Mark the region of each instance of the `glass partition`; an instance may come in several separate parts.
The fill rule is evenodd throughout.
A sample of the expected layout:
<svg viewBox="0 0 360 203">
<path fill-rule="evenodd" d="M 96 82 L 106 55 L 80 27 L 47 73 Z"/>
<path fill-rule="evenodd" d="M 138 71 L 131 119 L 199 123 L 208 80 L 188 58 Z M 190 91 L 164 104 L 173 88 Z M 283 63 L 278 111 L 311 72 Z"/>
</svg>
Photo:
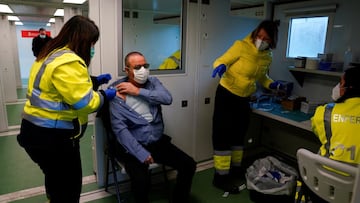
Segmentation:
<svg viewBox="0 0 360 203">
<path fill-rule="evenodd" d="M 138 51 L 144 54 L 149 64 L 152 74 L 175 73 L 184 72 L 184 68 L 182 64 L 181 56 L 185 54 L 181 50 L 183 39 L 182 35 L 184 26 L 182 22 L 183 5 L 186 2 L 181 0 L 143 0 L 139 1 L 123 0 L 123 59 L 130 51 Z M 122 67 L 120 72 L 124 72 L 124 64 L 122 61 Z"/>
</svg>

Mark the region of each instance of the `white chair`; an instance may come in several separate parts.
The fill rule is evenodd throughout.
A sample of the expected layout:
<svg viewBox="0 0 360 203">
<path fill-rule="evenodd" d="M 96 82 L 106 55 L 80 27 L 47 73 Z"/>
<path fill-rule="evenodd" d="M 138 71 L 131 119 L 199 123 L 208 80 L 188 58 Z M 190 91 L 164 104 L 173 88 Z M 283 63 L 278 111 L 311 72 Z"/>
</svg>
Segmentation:
<svg viewBox="0 0 360 203">
<path fill-rule="evenodd" d="M 302 180 L 308 187 L 311 190 L 320 197 L 325 200 L 332 203 L 356 203 L 352 200 L 355 193 L 353 192 L 354 188 L 355 180 L 356 182 L 358 168 L 354 166 L 327 158 L 314 153 L 306 149 L 300 148 L 297 152 L 297 159 L 300 173 Z M 324 166 L 334 169 L 339 172 L 332 171 L 326 168 Z"/>
</svg>

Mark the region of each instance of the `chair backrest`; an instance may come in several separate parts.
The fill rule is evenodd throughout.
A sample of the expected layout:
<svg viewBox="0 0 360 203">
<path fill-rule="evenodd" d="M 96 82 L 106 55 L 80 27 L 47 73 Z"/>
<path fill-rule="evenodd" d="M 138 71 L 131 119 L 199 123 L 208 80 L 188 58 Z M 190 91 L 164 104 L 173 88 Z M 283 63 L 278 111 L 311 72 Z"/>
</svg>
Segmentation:
<svg viewBox="0 0 360 203">
<path fill-rule="evenodd" d="M 306 149 L 300 148 L 297 152 L 297 157 L 299 169 L 300 174 L 304 183 L 316 194 L 323 199 L 329 202 L 334 203 L 349 203 L 352 201 L 354 184 L 358 168 L 354 166 L 327 158 L 314 153 Z"/>
<path fill-rule="evenodd" d="M 105 102 L 103 106 L 99 112 L 98 111 L 96 117 L 100 118 L 100 125 L 97 125 L 104 128 L 104 131 L 106 135 L 104 138 L 105 140 L 105 153 L 109 156 L 116 158 L 116 154 L 122 150 L 123 150 L 122 146 L 117 142 L 116 138 L 113 133 L 111 125 L 110 115 L 109 104 L 108 102 Z"/>
<path fill-rule="evenodd" d="M 353 191 L 353 192 L 352 202 L 350 203 L 359 203 L 360 201 L 360 191 L 359 193 L 360 187 L 360 165 L 359 163 L 357 170 L 357 174 L 355 180 Z"/>
</svg>

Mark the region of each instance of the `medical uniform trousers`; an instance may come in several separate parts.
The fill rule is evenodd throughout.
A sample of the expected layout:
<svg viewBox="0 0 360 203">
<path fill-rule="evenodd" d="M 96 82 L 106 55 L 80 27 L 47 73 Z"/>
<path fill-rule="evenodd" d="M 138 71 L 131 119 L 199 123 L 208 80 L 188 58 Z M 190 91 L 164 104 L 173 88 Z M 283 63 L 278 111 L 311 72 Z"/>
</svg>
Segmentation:
<svg viewBox="0 0 360 203">
<path fill-rule="evenodd" d="M 191 189 L 192 181 L 196 168 L 196 163 L 193 158 L 188 155 L 174 145 L 170 142 L 171 138 L 167 135 L 163 135 L 159 140 L 144 147 L 148 150 L 156 163 L 162 164 L 169 166 L 177 171 L 177 175 L 175 187 L 173 192 L 172 203 L 185 203 L 189 202 L 189 197 Z M 127 172 L 131 180 L 131 185 L 134 196 L 137 203 L 148 203 L 149 201 L 148 197 L 150 186 L 150 176 L 147 164 L 142 163 L 137 159 L 133 156 L 127 153 L 120 153 L 119 156 L 120 161 L 124 163 Z"/>
<path fill-rule="evenodd" d="M 50 128 L 45 128 L 34 125 L 28 121 L 23 119 L 21 126 L 21 132 L 17 137 L 19 144 L 23 147 L 34 162 L 38 164 L 45 176 L 45 186 L 46 192 L 51 203 L 78 203 L 80 198 L 82 183 L 82 172 L 79 143 L 79 139 L 71 140 L 67 135 L 67 130 L 62 130 Z M 26 169 L 23 170 L 26 174 Z"/>
<path fill-rule="evenodd" d="M 250 116 L 250 112 L 249 97 L 241 97 L 233 94 L 219 84 L 216 91 L 213 119 L 213 128 L 212 141 L 214 152 L 214 161 L 215 173 L 217 180 L 229 174 L 231 168 L 237 168 L 237 171 L 241 171 L 240 166 L 242 161 L 244 141 L 248 128 Z"/>
</svg>

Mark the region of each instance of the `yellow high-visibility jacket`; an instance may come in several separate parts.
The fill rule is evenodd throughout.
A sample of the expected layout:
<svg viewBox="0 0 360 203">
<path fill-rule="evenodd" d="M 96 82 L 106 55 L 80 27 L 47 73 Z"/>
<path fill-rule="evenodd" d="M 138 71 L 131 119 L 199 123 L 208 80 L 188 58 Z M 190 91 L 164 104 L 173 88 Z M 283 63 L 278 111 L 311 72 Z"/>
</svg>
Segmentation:
<svg viewBox="0 0 360 203">
<path fill-rule="evenodd" d="M 97 110 L 102 106 L 104 98 L 100 93 L 93 91 L 92 84 L 87 66 L 82 59 L 68 48 L 64 47 L 51 53 L 46 59 L 38 62 L 36 60 L 31 67 L 27 93 L 27 99 L 24 109 L 23 118 L 39 126 L 48 128 L 69 129 L 74 129 L 78 125 L 84 126 L 88 122 L 88 114 Z"/>
<path fill-rule="evenodd" d="M 181 52 L 182 51 L 178 50 L 177 51 L 173 53 L 170 57 L 166 58 L 163 62 L 159 67 L 158 69 L 164 70 L 169 69 L 179 69 L 179 68 L 181 61 Z"/>
<path fill-rule="evenodd" d="M 311 120 L 312 122 L 312 127 L 313 131 L 322 144 L 320 149 L 320 153 L 322 156 L 326 156 L 332 159 L 353 164 L 360 164 L 360 138 L 359 134 L 360 130 L 360 98 L 351 98 L 342 103 L 333 103 L 317 107 L 316 111 Z M 331 108 L 332 105 L 331 114 L 326 112 L 326 108 Z M 331 121 L 329 125 L 326 124 L 327 120 Z M 326 119 L 326 114 L 329 115 L 329 119 Z M 330 128 L 326 127 L 330 126 Z"/>
<path fill-rule="evenodd" d="M 265 88 L 269 88 L 270 83 L 274 81 L 269 78 L 267 73 L 272 61 L 272 54 L 271 50 L 259 51 L 255 46 L 251 38 L 250 34 L 242 40 L 236 40 L 232 46 L 221 56 L 214 61 L 213 66 L 215 68 L 223 63 L 227 67 L 226 71 L 220 80 L 220 84 L 225 88 L 234 94 L 243 97 L 248 97 L 256 91 L 256 81 L 259 81 Z"/>
</svg>

